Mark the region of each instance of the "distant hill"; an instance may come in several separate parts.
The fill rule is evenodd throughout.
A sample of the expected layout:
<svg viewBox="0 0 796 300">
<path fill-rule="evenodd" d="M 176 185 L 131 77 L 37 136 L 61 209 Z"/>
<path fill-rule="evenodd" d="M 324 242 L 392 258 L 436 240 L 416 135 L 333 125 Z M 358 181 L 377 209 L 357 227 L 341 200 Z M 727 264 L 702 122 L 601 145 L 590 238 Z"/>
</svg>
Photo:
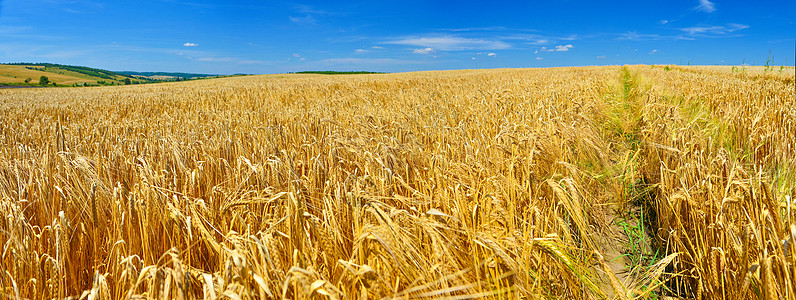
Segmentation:
<svg viewBox="0 0 796 300">
<path fill-rule="evenodd" d="M 53 83 L 59 86 L 73 86 L 77 84 L 84 85 L 101 85 L 97 81 L 105 82 L 109 84 L 117 84 L 121 83 L 123 79 L 117 80 L 108 79 L 109 76 L 105 75 L 98 77 L 71 71 L 64 69 L 49 67 L 43 64 L 13 64 L 15 65 L 2 64 L 0 67 L 0 85 L 13 86 L 40 86 L 40 80 L 43 76 L 47 78 L 47 82 L 45 82 L 47 86 L 53 86 Z"/>
<path fill-rule="evenodd" d="M 0 84 L 6 85 L 27 86 L 87 86 L 110 85 L 140 84 L 145 83 L 160 82 L 155 80 L 151 80 L 144 78 L 137 78 L 127 75 L 106 70 L 80 66 L 65 65 L 49 63 L 11 63 L 9 64 L 0 64 Z M 42 76 L 46 77 L 48 81 L 46 84 L 41 84 L 40 80 Z"/>
<path fill-rule="evenodd" d="M 118 72 L 82 66 L 77 66 L 48 63 L 9 63 L 0 65 L 0 86 L 85 86 L 139 84 L 186 80 L 215 77 L 220 77 L 219 75 L 169 72 L 142 72 L 126 71 Z M 41 84 L 40 80 L 42 76 L 47 77 L 47 82 Z"/>
</svg>

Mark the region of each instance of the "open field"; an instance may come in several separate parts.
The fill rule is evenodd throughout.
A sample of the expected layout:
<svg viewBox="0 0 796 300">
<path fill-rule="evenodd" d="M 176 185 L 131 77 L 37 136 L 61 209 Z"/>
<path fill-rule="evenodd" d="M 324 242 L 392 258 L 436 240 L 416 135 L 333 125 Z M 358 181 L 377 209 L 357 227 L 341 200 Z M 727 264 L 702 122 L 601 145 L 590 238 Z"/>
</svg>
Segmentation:
<svg viewBox="0 0 796 300">
<path fill-rule="evenodd" d="M 33 86 L 38 85 L 41 76 L 47 76 L 51 83 L 55 82 L 60 86 L 88 86 L 151 83 L 166 81 L 180 81 L 186 79 L 196 79 L 217 76 L 206 74 L 176 73 L 148 72 L 126 72 L 137 74 L 133 75 L 88 67 L 54 64 L 48 63 L 30 64 L 16 63 L 18 64 L 0 64 L 0 86 Z M 27 78 L 31 78 L 29 83 L 24 83 Z"/>
<path fill-rule="evenodd" d="M 27 78 L 31 79 L 29 83 L 34 85 L 38 85 L 41 76 L 46 76 L 51 83 L 54 82 L 61 86 L 71 86 L 75 84 L 82 85 L 86 84 L 91 85 L 96 85 L 100 82 L 119 84 L 123 84 L 124 76 L 114 76 L 96 77 L 102 74 L 95 74 L 96 76 L 67 69 L 74 66 L 63 66 L 59 67 L 49 64 L 42 65 L 0 64 L 0 84 L 17 85 L 24 85 Z"/>
<path fill-rule="evenodd" d="M 79 76 L 80 74 L 60 74 L 36 70 L 27 69 L 25 65 L 6 65 L 0 64 L 0 83 L 16 83 L 20 84 L 24 82 L 26 78 L 31 78 L 31 83 L 38 83 L 41 76 L 47 76 L 50 81 L 54 81 L 58 84 L 65 84 L 69 85 L 80 82 L 91 82 L 95 83 L 97 81 L 89 79 L 85 76 Z"/>
<path fill-rule="evenodd" d="M 334 76 L 300 74 L 252 76 L 186 82 L 114 87 L 0 90 L 0 297 L 42 299 L 70 297 L 95 299 L 172 298 L 454 298 L 508 298 L 623 299 L 677 297 L 699 299 L 796 299 L 796 107 L 793 72 L 739 73 L 718 68 L 643 66 L 480 70 Z"/>
</svg>

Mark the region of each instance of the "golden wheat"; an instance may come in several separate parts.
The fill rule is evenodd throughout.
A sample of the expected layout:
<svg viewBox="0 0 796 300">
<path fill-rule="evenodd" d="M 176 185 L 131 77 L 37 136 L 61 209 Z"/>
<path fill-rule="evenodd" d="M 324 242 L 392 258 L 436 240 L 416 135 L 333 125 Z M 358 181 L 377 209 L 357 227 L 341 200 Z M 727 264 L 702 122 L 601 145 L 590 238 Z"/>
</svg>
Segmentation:
<svg viewBox="0 0 796 300">
<path fill-rule="evenodd" d="M 269 75 L 123 87 L 0 90 L 0 246 L 0 298 L 241 298 L 529 298 L 628 299 L 655 295 L 720 298 L 794 297 L 794 219 L 796 116 L 791 75 L 741 74 L 707 68 L 630 66 L 577 68 L 478 70 L 344 76 Z M 648 265 L 633 266 L 611 250 L 623 237 L 611 219 L 640 208 L 653 242 L 645 246 L 663 254 Z"/>
</svg>

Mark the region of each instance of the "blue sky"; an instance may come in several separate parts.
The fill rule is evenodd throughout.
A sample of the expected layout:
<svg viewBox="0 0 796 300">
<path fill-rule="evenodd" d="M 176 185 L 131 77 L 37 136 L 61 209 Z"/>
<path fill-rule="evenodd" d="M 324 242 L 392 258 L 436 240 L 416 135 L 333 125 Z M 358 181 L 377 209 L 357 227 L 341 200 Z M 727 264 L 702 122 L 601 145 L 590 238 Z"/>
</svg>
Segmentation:
<svg viewBox="0 0 796 300">
<path fill-rule="evenodd" d="M 793 64 L 796 33 L 796 1 L 732 1 L 710 0 L 669 1 L 433 1 L 209 1 L 187 0 L 112 1 L 57 0 L 0 0 L 0 62 L 47 62 L 89 66 L 112 70 L 169 71 L 224 74 L 241 73 L 276 73 L 309 70 L 360 70 L 394 72 L 426 70 L 521 67 L 544 67 L 631 64 L 741 64 L 764 65 L 771 51 L 775 64 Z"/>
</svg>

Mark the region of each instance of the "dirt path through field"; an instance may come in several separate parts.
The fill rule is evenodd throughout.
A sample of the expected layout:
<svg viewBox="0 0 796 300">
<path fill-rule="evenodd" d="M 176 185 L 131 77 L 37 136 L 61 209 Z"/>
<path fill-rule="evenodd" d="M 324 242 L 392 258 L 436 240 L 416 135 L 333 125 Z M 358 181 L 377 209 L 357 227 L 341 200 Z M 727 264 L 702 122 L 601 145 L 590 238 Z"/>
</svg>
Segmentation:
<svg viewBox="0 0 796 300">
<path fill-rule="evenodd" d="M 613 93 L 609 94 L 606 99 L 611 110 L 608 114 L 605 136 L 611 138 L 611 151 L 606 155 L 613 164 L 603 171 L 611 177 L 609 181 L 614 190 L 606 189 L 610 201 L 604 211 L 609 225 L 600 238 L 596 239 L 598 250 L 602 256 L 602 288 L 608 297 L 618 299 L 627 299 L 644 292 L 648 283 L 641 279 L 645 266 L 650 265 L 657 257 L 651 249 L 650 240 L 646 230 L 643 203 L 647 203 L 652 188 L 637 172 L 641 164 L 639 152 L 642 137 L 640 131 L 643 123 L 641 113 L 644 104 L 639 96 L 643 92 L 639 87 L 638 80 L 627 68 L 623 68 Z"/>
</svg>

